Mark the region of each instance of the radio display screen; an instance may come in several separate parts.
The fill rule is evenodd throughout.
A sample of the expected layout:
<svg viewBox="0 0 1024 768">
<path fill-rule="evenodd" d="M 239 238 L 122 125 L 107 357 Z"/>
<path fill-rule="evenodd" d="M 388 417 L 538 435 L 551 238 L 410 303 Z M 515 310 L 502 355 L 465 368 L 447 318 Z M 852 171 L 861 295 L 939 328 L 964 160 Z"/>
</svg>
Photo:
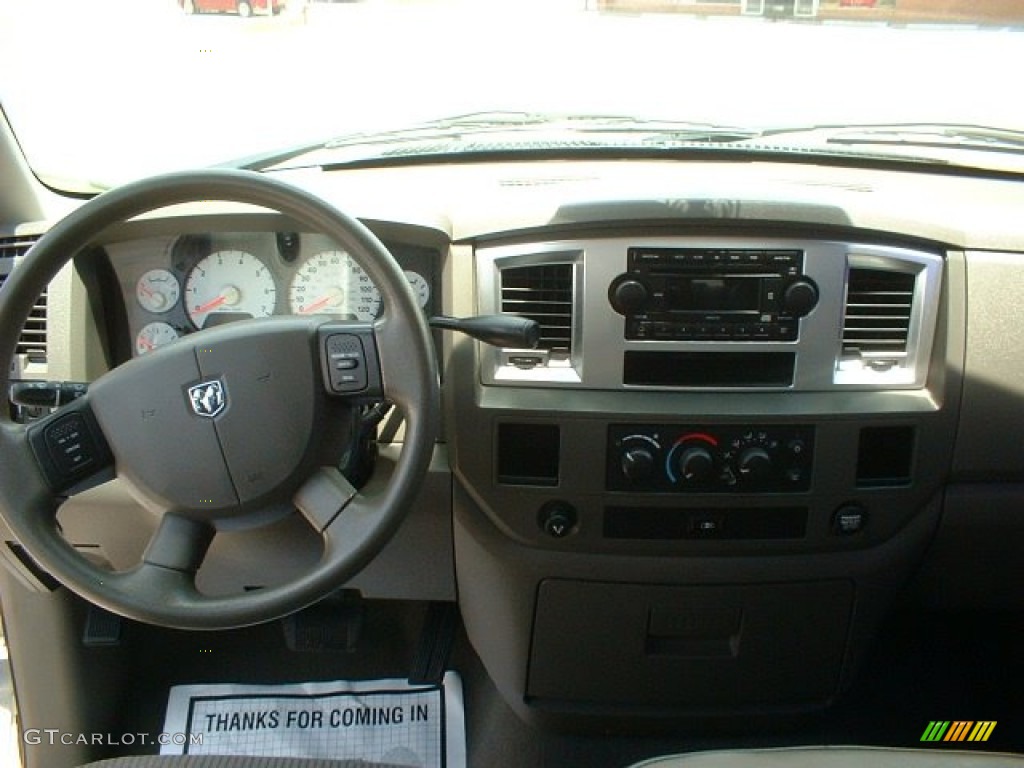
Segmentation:
<svg viewBox="0 0 1024 768">
<path fill-rule="evenodd" d="M 695 311 L 756 312 L 760 307 L 760 296 L 761 280 L 747 277 L 717 277 L 674 278 L 669 284 L 666 292 L 669 306 L 675 311 Z"/>
</svg>

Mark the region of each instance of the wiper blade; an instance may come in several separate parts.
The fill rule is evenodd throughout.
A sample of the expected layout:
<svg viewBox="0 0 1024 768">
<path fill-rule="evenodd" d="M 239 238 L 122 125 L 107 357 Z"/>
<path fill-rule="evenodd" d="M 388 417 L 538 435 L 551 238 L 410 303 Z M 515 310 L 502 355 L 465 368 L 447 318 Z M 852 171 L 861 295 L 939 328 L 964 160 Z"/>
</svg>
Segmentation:
<svg viewBox="0 0 1024 768">
<path fill-rule="evenodd" d="M 324 149 L 381 144 L 403 143 L 420 140 L 459 139 L 509 131 L 531 135 L 543 130 L 568 135 L 647 134 L 656 135 L 666 140 L 696 141 L 704 138 L 708 140 L 731 141 L 758 136 L 758 131 L 736 127 L 678 121 L 646 120 L 620 115 L 565 115 L 519 112 L 479 112 L 436 120 L 411 127 L 382 133 L 360 133 L 337 138 L 324 144 Z"/>
<path fill-rule="evenodd" d="M 818 126 L 799 130 L 783 129 L 764 132 L 765 138 L 774 139 L 801 135 L 820 134 L 825 144 L 850 146 L 869 145 L 983 151 L 1024 154 L 1024 132 L 979 126 L 951 124 L 888 124 L 884 125 L 841 126 Z"/>
<path fill-rule="evenodd" d="M 214 167 L 244 170 L 260 171 L 285 162 L 313 151 L 320 149 L 326 144 L 323 140 L 280 149 L 276 149 L 227 161 L 216 165 Z"/>
<path fill-rule="evenodd" d="M 303 165 L 336 166 L 351 162 L 399 156 L 407 157 L 566 149 L 668 148 L 695 143 L 724 144 L 756 137 L 761 132 L 751 129 L 692 122 L 639 119 L 631 116 L 611 115 L 559 115 L 524 112 L 478 112 L 445 118 L 391 131 L 354 133 L 328 140 L 260 154 L 224 163 L 229 167 L 262 170 L 274 167 L 281 170 L 298 164 L 284 164 L 296 159 Z"/>
</svg>

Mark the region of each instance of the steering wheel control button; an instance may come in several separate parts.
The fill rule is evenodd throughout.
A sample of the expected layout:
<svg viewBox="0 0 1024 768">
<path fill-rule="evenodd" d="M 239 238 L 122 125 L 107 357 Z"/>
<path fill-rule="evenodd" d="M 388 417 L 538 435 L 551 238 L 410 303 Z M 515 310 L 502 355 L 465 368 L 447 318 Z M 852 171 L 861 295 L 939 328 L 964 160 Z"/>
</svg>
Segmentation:
<svg viewBox="0 0 1024 768">
<path fill-rule="evenodd" d="M 560 539 L 567 537 L 576 530 L 578 523 L 578 516 L 574 507 L 566 502 L 560 501 L 552 501 L 545 504 L 541 509 L 538 516 L 538 523 L 542 531 L 551 538 Z"/>
<path fill-rule="evenodd" d="M 69 411 L 62 411 L 49 418 L 32 426 L 29 437 L 33 450 L 50 486 L 55 490 L 65 489 L 100 469 L 110 461 L 110 451 L 90 412 L 85 408 Z"/>
<path fill-rule="evenodd" d="M 865 528 L 867 521 L 867 513 L 860 505 L 854 504 L 848 504 L 839 508 L 835 514 L 833 521 L 833 529 L 836 534 L 842 536 L 847 536 L 854 535 L 861 532 Z"/>
<path fill-rule="evenodd" d="M 69 414 L 45 429 L 45 440 L 51 457 L 59 470 L 66 475 L 72 475 L 86 468 L 95 462 L 96 446 L 92 440 L 81 414 Z"/>
<path fill-rule="evenodd" d="M 381 398 L 381 384 L 372 329 L 369 325 L 356 324 L 326 326 L 320 330 L 322 358 L 325 384 L 329 392 L 339 395 L 355 395 L 369 399 Z"/>
<path fill-rule="evenodd" d="M 330 363 L 330 373 L 332 389 L 338 393 L 358 392 L 366 388 L 365 361 L 365 352 L 358 336 L 347 334 L 335 334 L 327 338 L 327 352 Z"/>
</svg>

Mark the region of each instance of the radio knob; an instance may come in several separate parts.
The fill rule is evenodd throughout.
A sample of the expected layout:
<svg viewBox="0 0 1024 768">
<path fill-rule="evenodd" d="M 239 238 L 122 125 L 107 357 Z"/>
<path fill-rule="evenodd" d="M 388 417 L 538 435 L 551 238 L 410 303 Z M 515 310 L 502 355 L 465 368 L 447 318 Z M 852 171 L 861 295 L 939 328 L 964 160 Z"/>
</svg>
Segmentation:
<svg viewBox="0 0 1024 768">
<path fill-rule="evenodd" d="M 804 316 L 811 312 L 818 302 L 819 292 L 815 283 L 808 278 L 800 278 L 791 282 L 785 287 L 782 297 L 782 308 L 786 313 L 796 316 Z"/>
<path fill-rule="evenodd" d="M 650 299 L 650 292 L 647 286 L 640 280 L 629 276 L 624 276 L 617 279 L 611 286 L 609 292 L 609 301 L 616 312 L 625 316 L 639 314 L 645 310 Z"/>
<path fill-rule="evenodd" d="M 767 480 L 773 472 L 773 464 L 770 456 L 765 449 L 758 447 L 753 447 L 745 450 L 739 456 L 737 463 L 741 478 L 757 481 Z"/>
<path fill-rule="evenodd" d="M 646 479 L 651 476 L 655 463 L 654 455 L 650 451 L 644 448 L 630 448 L 623 453 L 621 459 L 621 469 L 623 473 L 630 481 L 637 482 Z"/>
<path fill-rule="evenodd" d="M 700 446 L 689 446 L 682 451 L 677 462 L 678 469 L 683 480 L 689 482 L 701 482 L 709 479 L 714 469 L 714 458 L 709 450 Z"/>
</svg>

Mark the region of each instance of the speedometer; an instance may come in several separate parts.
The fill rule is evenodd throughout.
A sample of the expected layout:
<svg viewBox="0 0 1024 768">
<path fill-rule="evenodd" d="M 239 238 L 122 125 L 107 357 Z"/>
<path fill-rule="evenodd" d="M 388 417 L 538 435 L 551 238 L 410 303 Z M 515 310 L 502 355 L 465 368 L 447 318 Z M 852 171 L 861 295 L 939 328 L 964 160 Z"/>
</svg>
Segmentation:
<svg viewBox="0 0 1024 768">
<path fill-rule="evenodd" d="M 184 292 L 187 310 L 190 318 L 197 328 L 202 329 L 217 315 L 233 315 L 241 317 L 263 317 L 272 315 L 275 309 L 276 287 L 273 276 L 264 263 L 251 253 L 238 250 L 222 250 L 210 254 L 198 262 L 188 275 Z"/>
<path fill-rule="evenodd" d="M 289 301 L 292 312 L 296 314 L 327 314 L 353 317 L 362 321 L 374 320 L 380 312 L 381 296 L 376 286 L 358 263 L 346 251 L 336 250 L 318 252 L 304 262 L 295 275 L 290 286 Z"/>
</svg>

